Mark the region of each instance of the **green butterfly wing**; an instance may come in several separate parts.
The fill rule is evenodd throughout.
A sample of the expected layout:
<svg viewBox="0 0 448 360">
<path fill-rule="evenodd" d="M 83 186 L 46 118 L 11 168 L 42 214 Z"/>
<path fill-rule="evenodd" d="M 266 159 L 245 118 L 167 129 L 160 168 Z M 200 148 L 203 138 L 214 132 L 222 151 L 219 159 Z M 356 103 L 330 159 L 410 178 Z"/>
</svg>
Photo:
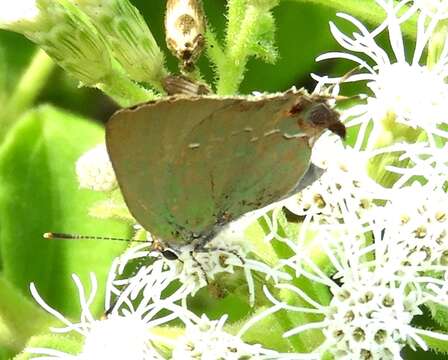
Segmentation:
<svg viewBox="0 0 448 360">
<path fill-rule="evenodd" d="M 217 223 L 225 223 L 246 213 L 281 199 L 295 189 L 308 168 L 311 151 L 308 140 L 297 126 L 297 118 L 288 115 L 290 109 L 303 94 L 291 91 L 280 95 L 263 98 L 221 98 L 210 96 L 186 97 L 173 97 L 116 113 L 108 122 L 106 138 L 109 154 L 122 192 L 129 209 L 138 222 L 153 234 L 170 244 L 190 243 L 193 234 L 203 235 L 212 232 Z"/>
</svg>

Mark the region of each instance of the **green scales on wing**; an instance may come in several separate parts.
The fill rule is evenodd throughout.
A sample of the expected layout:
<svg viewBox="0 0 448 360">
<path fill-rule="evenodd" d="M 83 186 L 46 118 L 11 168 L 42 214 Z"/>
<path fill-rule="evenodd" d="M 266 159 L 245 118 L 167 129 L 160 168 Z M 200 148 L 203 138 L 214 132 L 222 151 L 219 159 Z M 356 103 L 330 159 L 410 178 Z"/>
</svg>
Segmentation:
<svg viewBox="0 0 448 360">
<path fill-rule="evenodd" d="M 186 96 L 178 95 L 117 112 L 107 123 L 107 148 L 125 201 L 136 220 L 147 230 L 170 246 L 187 244 L 200 237 L 202 245 L 211 239 L 222 226 L 248 212 L 265 206 L 281 199 L 305 187 L 300 182 L 310 167 L 311 143 L 326 127 L 338 133 L 344 129 L 336 112 L 328 107 L 325 98 L 302 91 L 292 90 L 280 94 L 265 96 L 228 97 L 224 98 L 211 95 L 197 96 Z"/>
</svg>

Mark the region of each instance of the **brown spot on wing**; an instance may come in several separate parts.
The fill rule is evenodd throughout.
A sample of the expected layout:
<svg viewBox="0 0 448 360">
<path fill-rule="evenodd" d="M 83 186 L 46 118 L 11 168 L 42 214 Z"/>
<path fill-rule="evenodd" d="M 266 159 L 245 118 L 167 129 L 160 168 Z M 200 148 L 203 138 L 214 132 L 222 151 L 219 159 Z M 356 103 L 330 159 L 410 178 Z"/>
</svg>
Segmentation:
<svg viewBox="0 0 448 360">
<path fill-rule="evenodd" d="M 197 26 L 195 19 L 191 16 L 187 14 L 183 14 L 178 17 L 176 21 L 176 25 L 184 35 L 188 34 L 193 30 L 195 26 Z"/>
</svg>

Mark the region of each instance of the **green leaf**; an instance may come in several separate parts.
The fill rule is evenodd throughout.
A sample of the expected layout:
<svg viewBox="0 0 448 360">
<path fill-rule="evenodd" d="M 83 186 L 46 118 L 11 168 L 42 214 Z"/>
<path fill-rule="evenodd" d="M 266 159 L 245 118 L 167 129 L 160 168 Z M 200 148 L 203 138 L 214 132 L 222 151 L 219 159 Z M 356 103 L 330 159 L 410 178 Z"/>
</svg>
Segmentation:
<svg viewBox="0 0 448 360">
<path fill-rule="evenodd" d="M 82 348 L 82 339 L 79 335 L 77 337 L 58 334 L 48 334 L 37 336 L 32 338 L 28 344 L 27 348 L 41 348 L 52 349 L 63 352 L 67 353 L 69 355 L 73 354 L 74 355 L 78 354 Z M 21 360 L 36 359 L 36 353 L 29 352 L 25 349 L 26 350 L 14 358 L 14 360 Z"/>
<path fill-rule="evenodd" d="M 439 304 L 428 302 L 426 305 L 430 311 L 432 319 L 438 324 L 446 331 L 448 331 L 448 308 L 447 306 L 443 306 Z"/>
<path fill-rule="evenodd" d="M 0 360 L 4 360 L 11 359 L 14 355 L 14 353 L 10 350 L 6 348 L 0 347 Z"/>
<path fill-rule="evenodd" d="M 112 259 L 126 247 L 126 243 L 119 243 L 103 241 L 85 241 L 51 240 L 43 239 L 42 234 L 49 231 L 114 236 L 128 236 L 128 227 L 115 221 L 94 219 L 88 216 L 88 209 L 95 203 L 106 198 L 105 194 L 79 189 L 75 173 L 75 163 L 79 156 L 98 143 L 104 141 L 103 130 L 98 126 L 79 117 L 48 106 L 44 106 L 25 115 L 13 129 L 0 149 L 0 213 L 1 217 L 0 242 L 4 276 L 25 294 L 29 295 L 29 283 L 34 282 L 40 294 L 50 305 L 66 315 L 73 316 L 79 314 L 79 296 L 71 277 L 72 272 L 78 274 L 89 293 L 89 272 L 95 272 L 99 283 L 99 293 L 90 309 L 97 315 L 103 312 L 102 297 L 106 275 Z"/>
<path fill-rule="evenodd" d="M 270 12 L 267 12 L 261 16 L 257 20 L 258 24 L 254 38 L 246 44 L 251 48 L 252 54 L 268 63 L 274 64 L 277 60 L 278 54 L 277 50 L 275 46 L 275 22 L 274 18 Z"/>
<path fill-rule="evenodd" d="M 283 338 L 283 333 L 287 330 L 282 327 L 283 323 L 279 322 L 276 316 L 272 315 L 264 318 L 257 322 L 243 334 L 243 340 L 248 343 L 258 343 L 267 348 L 273 349 L 284 352 L 293 351 L 293 348 L 290 343 L 289 339 Z M 227 331 L 233 334 L 237 334 L 238 332 L 244 324 L 244 322 L 239 322 L 225 327 Z M 252 316 L 257 316 L 268 308 L 262 307 L 256 310 L 258 311 Z M 267 336 L 267 328 L 268 330 L 269 336 Z"/>
<path fill-rule="evenodd" d="M 427 345 L 428 345 L 429 349 L 437 353 L 442 353 L 447 354 L 448 352 L 448 341 L 439 339 L 429 336 L 425 335 L 421 335 L 421 336 Z"/>
<path fill-rule="evenodd" d="M 4 347 L 12 351 L 21 351 L 30 337 L 39 333 L 46 332 L 51 324 L 55 322 L 55 318 L 45 311 L 36 303 L 23 295 L 11 284 L 7 280 L 0 276 L 0 346 Z"/>
<path fill-rule="evenodd" d="M 4 107 L 7 93 L 6 85 L 7 81 L 6 76 L 8 68 L 6 58 L 5 51 L 4 47 L 0 41 L 0 106 Z"/>
</svg>

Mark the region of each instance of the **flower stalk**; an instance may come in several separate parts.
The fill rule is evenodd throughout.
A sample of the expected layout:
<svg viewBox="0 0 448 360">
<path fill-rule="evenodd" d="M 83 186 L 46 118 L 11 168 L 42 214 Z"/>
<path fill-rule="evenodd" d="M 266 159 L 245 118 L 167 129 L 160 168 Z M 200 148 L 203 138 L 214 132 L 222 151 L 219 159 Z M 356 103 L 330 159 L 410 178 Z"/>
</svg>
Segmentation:
<svg viewBox="0 0 448 360">
<path fill-rule="evenodd" d="M 19 118 L 22 113 L 31 107 L 44 86 L 46 85 L 48 79 L 54 68 L 54 62 L 47 56 L 43 50 L 37 50 L 28 66 L 18 82 L 12 94 L 5 99 L 5 106 L 0 112 L 0 117 L 2 120 L 0 123 L 0 139 L 4 137 L 8 130 Z"/>
<path fill-rule="evenodd" d="M 225 46 L 223 50 L 217 44 L 216 38 L 210 30 L 207 35 L 207 53 L 216 68 L 218 79 L 216 85 L 216 92 L 220 95 L 227 95 L 237 93 L 239 87 L 244 78 L 247 62 L 250 56 L 258 57 L 268 62 L 274 62 L 277 56 L 276 50 L 274 46 L 275 23 L 271 11 L 278 3 L 278 1 L 231 0 L 228 4 L 228 19 Z"/>
</svg>

